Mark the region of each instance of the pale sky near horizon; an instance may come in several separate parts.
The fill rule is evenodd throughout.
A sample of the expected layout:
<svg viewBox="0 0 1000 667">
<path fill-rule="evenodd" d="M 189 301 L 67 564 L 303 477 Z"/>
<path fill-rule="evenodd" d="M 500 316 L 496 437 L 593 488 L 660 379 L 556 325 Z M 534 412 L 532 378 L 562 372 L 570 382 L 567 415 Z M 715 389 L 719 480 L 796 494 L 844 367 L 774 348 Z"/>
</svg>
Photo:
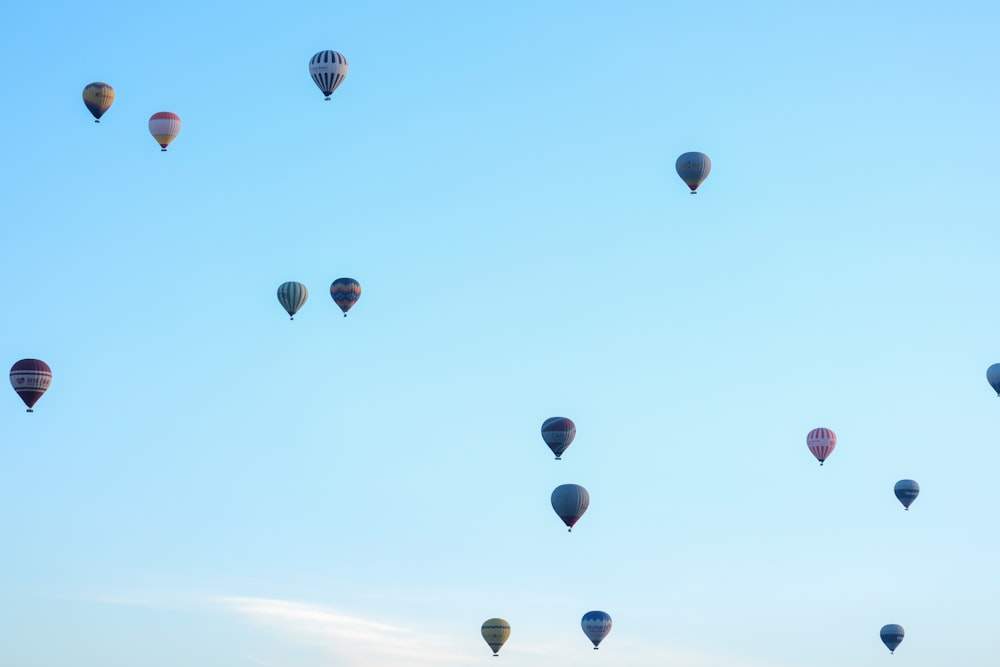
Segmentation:
<svg viewBox="0 0 1000 667">
<path fill-rule="evenodd" d="M 12 7 L 2 54 L 14 99 L 0 110 L 6 132 L 2 279 L 9 286 L 0 362 L 40 357 L 54 369 L 52 386 L 30 415 L 11 388 L 0 399 L 5 465 L 0 468 L 0 665 L 16 667 L 428 667 L 432 665 L 676 667 L 993 666 L 995 662 L 997 428 L 1000 404 L 984 373 L 1000 357 L 995 290 L 998 18 L 994 2 L 795 3 L 396 2 L 215 5 L 183 0 L 166 5 L 113 2 Z M 351 71 L 328 103 L 308 76 L 308 58 L 326 48 L 345 54 Z M 551 489 L 569 481 L 588 488 L 592 504 L 570 534 L 549 506 Z M 712 157 L 712 173 L 694 197 L 673 172 L 677 155 L 697 149 Z M 561 461 L 554 461 L 538 432 L 544 418 L 570 416 L 579 432 Z M 158 110 L 178 113 L 184 127 L 165 154 L 147 133 L 147 118 Z M 93 80 L 114 85 L 116 101 L 98 125 L 83 106 L 80 91 Z M 364 294 L 345 319 L 329 298 L 329 283 L 344 275 L 360 280 Z M 838 447 L 822 468 L 805 448 L 805 433 L 820 425 L 837 431 Z M 609 612 L 615 626 L 596 652 L 582 632 L 579 617 L 594 608 Z M 278 284 L 303 281 L 310 297 L 292 323 L 274 298 Z M 495 615 L 511 622 L 511 638 L 494 659 L 479 626 Z M 907 513 L 891 493 L 898 479 L 917 479 L 922 493 Z M 907 635 L 892 657 L 877 636 L 884 624 L 901 623 Z"/>
</svg>

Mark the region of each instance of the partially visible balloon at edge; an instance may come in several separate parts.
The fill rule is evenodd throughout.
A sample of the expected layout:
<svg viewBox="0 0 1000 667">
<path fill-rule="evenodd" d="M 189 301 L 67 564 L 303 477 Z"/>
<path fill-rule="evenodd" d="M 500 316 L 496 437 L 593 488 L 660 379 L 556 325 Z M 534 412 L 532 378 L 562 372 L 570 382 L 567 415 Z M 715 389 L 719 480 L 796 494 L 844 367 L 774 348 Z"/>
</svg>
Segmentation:
<svg viewBox="0 0 1000 667">
<path fill-rule="evenodd" d="M 113 104 L 115 96 L 114 89 L 109 84 L 102 82 L 94 82 L 87 85 L 83 90 L 82 96 L 85 105 L 95 119 L 94 123 L 99 123 L 101 118 Z"/>
<path fill-rule="evenodd" d="M 999 397 L 1000 395 L 1000 363 L 997 363 L 990 366 L 987 370 L 986 376 L 989 383 Z"/>
</svg>

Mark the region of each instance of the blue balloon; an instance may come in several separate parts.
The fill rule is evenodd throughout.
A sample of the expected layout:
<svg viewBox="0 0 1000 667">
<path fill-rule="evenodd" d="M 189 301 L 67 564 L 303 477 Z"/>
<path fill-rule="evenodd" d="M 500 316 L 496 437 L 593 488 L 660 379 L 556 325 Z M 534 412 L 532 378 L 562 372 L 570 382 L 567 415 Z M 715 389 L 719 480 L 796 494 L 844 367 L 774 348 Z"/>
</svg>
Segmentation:
<svg viewBox="0 0 1000 667">
<path fill-rule="evenodd" d="M 583 631 L 592 642 L 596 651 L 600 643 L 609 633 L 612 627 L 612 619 L 608 613 L 601 611 L 589 611 L 582 617 L 581 624 Z"/>
<path fill-rule="evenodd" d="M 576 430 L 575 424 L 571 419 L 562 417 L 552 417 L 544 421 L 541 429 L 541 433 L 544 441 L 555 455 L 555 460 L 561 460 L 562 455 L 575 438 Z"/>
<path fill-rule="evenodd" d="M 904 637 L 904 632 L 903 627 L 897 624 L 887 624 L 880 629 L 880 638 L 892 654 L 902 641 Z"/>
<path fill-rule="evenodd" d="M 576 484 L 563 484 L 554 489 L 551 495 L 551 503 L 554 510 L 568 527 L 570 531 L 587 509 L 589 505 L 589 492 L 583 487 Z"/>
<path fill-rule="evenodd" d="M 894 493 L 897 498 L 903 505 L 906 510 L 908 510 L 913 501 L 917 498 L 920 489 L 919 485 L 915 480 L 904 479 L 898 481 L 894 487 Z"/>
<path fill-rule="evenodd" d="M 1000 363 L 991 365 L 988 369 L 986 377 L 989 383 L 999 397 L 1000 395 Z"/>
<path fill-rule="evenodd" d="M 675 167 L 678 174 L 691 190 L 691 194 L 696 194 L 697 189 L 708 176 L 711 170 L 711 159 L 706 155 L 699 152 L 689 152 L 683 154 L 677 158 Z"/>
</svg>

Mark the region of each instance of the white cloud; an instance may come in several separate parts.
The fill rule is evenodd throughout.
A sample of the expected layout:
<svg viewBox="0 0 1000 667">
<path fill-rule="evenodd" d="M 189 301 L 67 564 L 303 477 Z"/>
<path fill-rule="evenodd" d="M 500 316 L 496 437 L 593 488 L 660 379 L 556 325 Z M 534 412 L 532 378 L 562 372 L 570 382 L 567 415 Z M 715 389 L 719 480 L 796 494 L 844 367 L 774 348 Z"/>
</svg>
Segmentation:
<svg viewBox="0 0 1000 667">
<path fill-rule="evenodd" d="M 245 597 L 226 597 L 218 599 L 218 603 L 227 610 L 282 635 L 285 639 L 307 643 L 349 665 L 367 666 L 416 665 L 467 662 L 471 656 L 458 652 L 449 638 L 433 636 L 423 629 L 409 628 L 359 617 L 318 605 L 278 599 Z"/>
</svg>

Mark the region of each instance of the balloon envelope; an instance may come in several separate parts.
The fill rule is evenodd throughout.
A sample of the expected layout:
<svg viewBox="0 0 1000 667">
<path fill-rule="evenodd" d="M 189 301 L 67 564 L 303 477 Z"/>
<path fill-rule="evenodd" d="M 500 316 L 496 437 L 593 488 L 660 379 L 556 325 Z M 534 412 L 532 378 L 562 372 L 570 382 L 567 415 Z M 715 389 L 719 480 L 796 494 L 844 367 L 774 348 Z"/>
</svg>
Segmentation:
<svg viewBox="0 0 1000 667">
<path fill-rule="evenodd" d="M 350 278 L 339 278 L 332 283 L 330 289 L 331 296 L 337 305 L 343 311 L 345 318 L 349 309 L 358 301 L 361 294 L 361 287 L 357 280 Z"/>
<path fill-rule="evenodd" d="M 817 458 L 821 466 L 833 451 L 837 442 L 837 435 L 830 429 L 821 427 L 811 430 L 807 435 L 807 445 L 811 453 Z"/>
<path fill-rule="evenodd" d="M 575 438 L 576 430 L 575 424 L 571 419 L 562 417 L 552 417 L 544 421 L 541 428 L 541 432 L 543 439 L 558 460 Z"/>
<path fill-rule="evenodd" d="M 905 479 L 897 482 L 894 486 L 894 494 L 907 510 L 912 503 L 917 497 L 919 493 L 919 485 L 915 480 Z"/>
<path fill-rule="evenodd" d="M 162 151 L 166 151 L 169 144 L 174 140 L 181 130 L 181 118 L 172 112 L 157 112 L 150 117 L 149 122 L 149 131 L 160 146 Z"/>
<path fill-rule="evenodd" d="M 95 82 L 87 85 L 83 90 L 82 96 L 85 105 L 95 118 L 95 123 L 99 123 L 100 119 L 113 103 L 115 95 L 114 90 L 109 84 L 101 82 Z"/>
<path fill-rule="evenodd" d="M 585 488 L 576 484 L 563 484 L 555 488 L 551 495 L 551 503 L 554 510 L 570 530 L 586 511 L 589 505 L 589 494 Z"/>
<path fill-rule="evenodd" d="M 711 170 L 711 161 L 709 157 L 703 153 L 697 152 L 688 152 L 678 156 L 675 166 L 677 172 L 680 177 L 688 186 L 693 195 L 708 176 Z"/>
<path fill-rule="evenodd" d="M 286 282 L 279 286 L 277 293 L 278 300 L 292 319 L 306 301 L 308 296 L 308 291 L 305 285 L 301 283 L 292 281 L 293 282 Z"/>
<path fill-rule="evenodd" d="M 612 621 L 610 615 L 602 611 L 590 611 L 583 615 L 581 622 L 582 630 L 592 642 L 595 650 L 603 639 L 608 635 L 612 627 Z"/>
<path fill-rule="evenodd" d="M 481 632 L 483 638 L 493 651 L 495 657 L 509 637 L 511 629 L 509 623 L 505 620 L 501 618 L 491 618 L 482 623 Z"/>
<path fill-rule="evenodd" d="M 326 50 L 316 53 L 309 61 L 309 72 L 314 82 L 324 95 L 328 101 L 333 92 L 339 87 L 346 77 L 349 66 L 346 58 L 338 52 L 330 50 Z"/>
<path fill-rule="evenodd" d="M 895 624 L 887 624 L 880 629 L 880 637 L 882 641 L 892 654 L 904 638 L 904 631 L 901 625 Z"/>
<path fill-rule="evenodd" d="M 27 412 L 33 412 L 33 407 L 49 387 L 51 383 L 52 375 L 51 368 L 43 361 L 36 359 L 23 359 L 14 363 L 10 371 L 10 383 L 27 407 Z"/>
<path fill-rule="evenodd" d="M 987 380 L 999 397 L 1000 395 L 1000 363 L 989 366 L 987 373 Z"/>
</svg>

